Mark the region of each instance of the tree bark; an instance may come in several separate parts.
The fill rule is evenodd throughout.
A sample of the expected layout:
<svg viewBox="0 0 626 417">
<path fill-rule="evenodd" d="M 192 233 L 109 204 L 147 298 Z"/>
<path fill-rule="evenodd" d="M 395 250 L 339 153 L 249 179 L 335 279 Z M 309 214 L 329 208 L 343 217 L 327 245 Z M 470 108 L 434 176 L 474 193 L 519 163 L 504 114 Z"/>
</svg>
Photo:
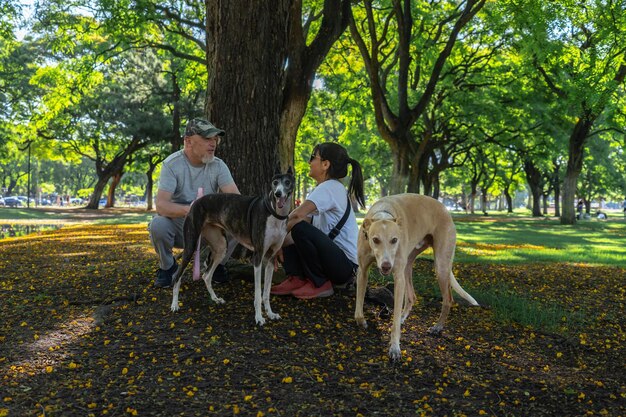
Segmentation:
<svg viewBox="0 0 626 417">
<path fill-rule="evenodd" d="M 156 168 L 163 160 L 162 156 L 158 155 L 152 155 L 148 160 L 148 169 L 146 173 L 147 180 L 145 197 L 147 205 L 147 211 L 152 211 L 153 207 L 153 198 L 154 172 Z"/>
<path fill-rule="evenodd" d="M 97 210 L 99 205 L 99 201 L 105 187 L 110 178 L 117 172 L 122 172 L 123 168 L 127 161 L 130 155 L 147 145 L 148 142 L 141 141 L 138 137 L 133 137 L 132 141 L 107 164 L 106 164 L 101 160 L 96 160 L 96 171 L 98 179 L 94 187 L 94 191 L 85 209 L 93 209 Z"/>
<path fill-rule="evenodd" d="M 554 195 L 554 200 L 555 208 L 554 217 L 560 217 L 560 199 L 561 195 L 560 180 L 560 174 L 559 176 L 560 169 L 560 165 L 556 159 L 553 162 L 553 171 L 552 176 Z"/>
<path fill-rule="evenodd" d="M 410 171 L 410 164 L 407 150 L 394 152 L 392 145 L 393 165 L 392 178 L 389 182 L 389 194 L 396 194 L 404 192 L 406 189 Z"/>
<path fill-rule="evenodd" d="M 314 39 L 307 44 L 308 33 L 303 29 L 302 0 L 276 0 L 272 1 L 254 0 L 243 2 L 215 0 L 205 0 L 207 14 L 206 33 L 208 81 L 205 111 L 208 119 L 227 132 L 217 153 L 230 168 L 241 192 L 245 194 L 263 193 L 275 168 L 285 169 L 289 165 L 293 165 L 296 136 L 310 97 L 316 72 L 334 42 L 346 28 L 350 2 L 346 0 L 325 0 L 319 29 Z"/>
<path fill-rule="evenodd" d="M 289 12 L 289 0 L 266 2 L 258 0 L 243 2 L 234 1 L 206 0 L 207 18 L 207 61 L 208 75 L 207 98 L 205 112 L 210 121 L 226 132 L 217 150 L 217 156 L 224 160 L 229 167 L 242 194 L 257 195 L 263 193 L 273 171 L 279 164 L 278 150 L 280 117 L 282 105 L 282 91 L 285 80 L 283 71 L 286 65 Z"/>
<path fill-rule="evenodd" d="M 578 176 L 582 170 L 584 155 L 584 148 L 589 133 L 595 119 L 590 114 L 586 114 L 586 116 L 579 119 L 575 126 L 569 140 L 568 159 L 562 192 L 562 213 L 560 220 L 560 224 L 575 224 L 576 220 L 575 205 L 576 188 Z"/>
<path fill-rule="evenodd" d="M 510 185 L 508 185 L 503 191 L 507 207 L 507 213 L 513 213 L 513 201 L 512 197 L 510 193 Z"/>
<path fill-rule="evenodd" d="M 524 162 L 524 170 L 526 174 L 526 178 L 531 192 L 532 198 L 532 217 L 541 217 L 541 206 L 542 184 L 542 177 L 541 173 L 533 163 L 531 160 L 527 159 Z"/>
<path fill-rule="evenodd" d="M 116 189 L 122 178 L 123 174 L 123 170 L 121 169 L 114 173 L 111 178 L 111 183 L 108 190 L 107 201 L 105 208 L 110 208 L 115 206 L 115 195 Z"/>
</svg>

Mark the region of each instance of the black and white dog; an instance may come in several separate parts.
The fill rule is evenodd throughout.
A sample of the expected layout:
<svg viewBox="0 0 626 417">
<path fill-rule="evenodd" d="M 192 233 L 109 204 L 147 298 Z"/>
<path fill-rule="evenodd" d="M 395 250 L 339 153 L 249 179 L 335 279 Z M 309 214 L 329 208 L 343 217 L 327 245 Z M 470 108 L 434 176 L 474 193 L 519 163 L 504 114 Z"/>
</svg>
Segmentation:
<svg viewBox="0 0 626 417">
<path fill-rule="evenodd" d="M 272 312 L 269 299 L 273 273 L 275 255 L 281 247 L 287 232 L 287 218 L 291 205 L 291 196 L 296 182 L 290 166 L 285 174 L 277 172 L 272 179 L 270 191 L 263 196 L 258 197 L 233 194 L 210 194 L 197 199 L 192 205 L 184 223 L 184 249 L 181 263 L 173 278 L 173 296 L 171 311 L 178 311 L 178 296 L 183 272 L 191 260 L 200 235 L 206 243 L 210 251 L 210 267 L 202 276 L 212 300 L 218 303 L 225 303 L 222 298 L 217 297 L 212 287 L 212 276 L 217 266 L 225 256 L 227 248 L 226 234 L 231 235 L 241 244 L 253 252 L 252 260 L 255 277 L 255 295 L 254 302 L 256 323 L 262 326 L 265 322 L 260 305 L 262 300 L 267 315 L 271 320 L 280 319 L 279 315 Z M 261 297 L 261 286 L 262 266 L 265 270 L 264 291 Z"/>
</svg>

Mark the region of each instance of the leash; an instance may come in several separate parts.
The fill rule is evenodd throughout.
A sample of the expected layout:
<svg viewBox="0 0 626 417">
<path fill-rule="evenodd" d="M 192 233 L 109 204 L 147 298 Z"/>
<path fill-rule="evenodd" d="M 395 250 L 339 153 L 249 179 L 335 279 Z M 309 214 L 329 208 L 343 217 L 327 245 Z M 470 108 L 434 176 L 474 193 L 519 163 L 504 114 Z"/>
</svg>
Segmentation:
<svg viewBox="0 0 626 417">
<path fill-rule="evenodd" d="M 256 196 L 251 202 L 248 207 L 247 214 L 247 220 L 248 224 L 250 227 L 250 236 L 252 236 L 251 232 L 252 230 L 252 208 L 253 208 L 255 204 L 260 198 L 259 196 Z"/>
<path fill-rule="evenodd" d="M 202 237 L 203 236 L 199 235 L 196 249 L 194 257 L 193 272 L 192 276 L 194 281 L 200 280 L 200 257 Z M 203 187 L 199 187 L 197 193 L 196 200 L 200 198 L 204 195 Z"/>
<path fill-rule="evenodd" d="M 250 228 L 250 236 L 252 236 L 252 214 L 253 208 L 258 200 L 263 197 L 257 196 L 251 201 L 248 207 L 247 214 L 246 216 L 248 224 Z M 273 208 L 269 202 L 269 198 L 265 197 L 263 201 L 265 208 L 276 218 L 280 220 L 284 220 L 288 218 L 288 216 L 279 215 Z"/>
</svg>

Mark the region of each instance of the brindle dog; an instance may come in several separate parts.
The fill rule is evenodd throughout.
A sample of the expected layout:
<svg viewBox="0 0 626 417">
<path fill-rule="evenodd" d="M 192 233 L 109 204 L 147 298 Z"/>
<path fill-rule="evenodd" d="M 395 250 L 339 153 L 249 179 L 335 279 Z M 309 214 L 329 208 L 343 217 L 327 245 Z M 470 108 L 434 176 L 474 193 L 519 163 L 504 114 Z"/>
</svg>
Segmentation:
<svg viewBox="0 0 626 417">
<path fill-rule="evenodd" d="M 254 267 L 255 283 L 255 293 L 254 302 L 256 323 L 263 325 L 265 320 L 262 314 L 261 301 L 269 318 L 273 320 L 281 318 L 278 314 L 272 312 L 269 298 L 273 272 L 275 255 L 281 247 L 287 232 L 287 218 L 291 205 L 291 197 L 295 184 L 294 172 L 290 166 L 286 173 L 276 173 L 272 179 L 271 188 L 264 196 L 244 196 L 236 194 L 212 194 L 201 197 L 193 203 L 184 222 L 184 246 L 182 261 L 173 278 L 173 297 L 171 307 L 172 312 L 178 310 L 178 296 L 183 272 L 193 257 L 199 237 L 202 236 L 210 251 L 210 266 L 202 277 L 212 300 L 218 303 L 225 303 L 222 298 L 217 297 L 212 287 L 212 276 L 217 266 L 225 256 L 227 248 L 227 234 L 233 237 L 241 244 L 253 252 L 252 261 Z M 265 278 L 263 292 L 261 296 L 261 286 L 262 266 L 265 270 Z"/>
</svg>

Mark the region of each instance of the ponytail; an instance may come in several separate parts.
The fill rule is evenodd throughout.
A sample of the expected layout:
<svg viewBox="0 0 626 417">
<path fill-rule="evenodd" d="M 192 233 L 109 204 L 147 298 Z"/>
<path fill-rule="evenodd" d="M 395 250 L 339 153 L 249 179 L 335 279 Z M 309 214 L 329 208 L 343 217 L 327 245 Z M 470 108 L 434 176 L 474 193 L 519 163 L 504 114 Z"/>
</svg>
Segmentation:
<svg viewBox="0 0 626 417">
<path fill-rule="evenodd" d="M 364 184 L 362 169 L 358 161 L 348 157 L 348 161 L 352 167 L 352 173 L 351 178 L 348 189 L 348 193 L 355 199 L 362 209 L 365 209 Z"/>
</svg>

